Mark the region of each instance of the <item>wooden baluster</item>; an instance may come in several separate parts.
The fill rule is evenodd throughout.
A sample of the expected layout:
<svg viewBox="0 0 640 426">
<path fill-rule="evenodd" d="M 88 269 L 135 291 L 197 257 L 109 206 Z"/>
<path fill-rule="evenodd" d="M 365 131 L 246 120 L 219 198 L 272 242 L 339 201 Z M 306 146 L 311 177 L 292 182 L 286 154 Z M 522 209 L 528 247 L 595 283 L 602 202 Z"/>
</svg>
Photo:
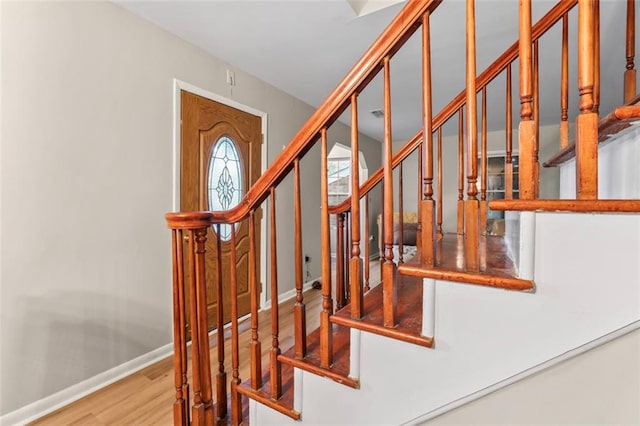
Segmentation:
<svg viewBox="0 0 640 426">
<path fill-rule="evenodd" d="M 487 168 L 488 164 L 487 153 L 487 105 L 486 86 L 482 88 L 482 109 L 481 124 L 482 128 L 481 149 L 481 168 L 482 172 L 481 183 L 480 221 L 480 233 L 483 237 L 486 235 L 487 225 L 487 199 L 486 195 L 487 191 Z"/>
<path fill-rule="evenodd" d="M 194 235 L 190 235 L 190 242 L 195 239 L 195 283 L 196 305 L 197 337 L 199 341 L 197 349 L 199 353 L 199 358 L 201 402 L 202 408 L 198 408 L 199 414 L 198 421 L 202 421 L 202 424 L 212 424 L 214 420 L 211 376 L 210 355 L 208 335 L 207 300 L 206 291 L 205 246 L 208 228 L 195 229 Z M 196 350 L 192 344 L 192 351 Z M 192 330 L 192 342 L 194 334 Z M 195 365 L 193 371 L 195 374 Z"/>
<path fill-rule="evenodd" d="M 296 294 L 296 301 L 294 307 L 294 325 L 295 347 L 295 354 L 296 358 L 301 359 L 305 357 L 307 349 L 306 338 L 306 307 L 303 300 L 303 268 L 302 235 L 301 201 L 300 170 L 299 159 L 294 159 L 294 215 L 295 251 L 295 272 Z"/>
<path fill-rule="evenodd" d="M 221 238 L 216 238 L 216 298 L 217 302 L 216 307 L 216 325 L 217 331 L 216 335 L 217 341 L 218 373 L 216 377 L 217 418 L 220 421 L 225 419 L 227 414 L 227 394 L 226 390 L 227 376 L 224 364 L 225 359 L 224 328 L 224 315 L 223 308 L 224 304 L 223 291 L 222 257 Z M 220 236 L 221 225 L 217 223 L 216 227 L 218 236 Z"/>
<path fill-rule="evenodd" d="M 382 203 L 381 208 L 381 212 L 378 220 L 380 221 L 379 228 L 378 242 L 379 254 L 379 270 L 380 275 L 379 277 L 381 283 L 383 279 L 383 272 L 384 270 L 383 265 L 385 261 L 384 237 L 385 233 L 384 228 L 384 219 L 385 215 L 384 202 L 385 198 L 384 193 L 384 180 L 381 186 L 381 197 Z"/>
<path fill-rule="evenodd" d="M 432 93 L 431 70 L 430 43 L 430 13 L 426 12 L 422 17 L 422 81 L 423 91 L 422 95 L 423 101 L 423 136 L 422 153 L 424 164 L 424 173 L 423 177 L 424 195 L 421 199 L 422 230 L 421 236 L 422 240 L 422 262 L 424 266 L 431 267 L 435 266 L 435 244 L 436 240 L 435 223 L 435 204 L 433 198 L 433 150 Z"/>
<path fill-rule="evenodd" d="M 477 141 L 477 102 L 476 79 L 476 57 L 475 34 L 475 0 L 467 0 L 467 16 L 466 45 L 467 49 L 466 62 L 466 102 L 468 110 L 467 119 L 467 198 L 465 202 L 465 251 L 466 269 L 474 271 L 479 270 L 479 201 L 477 197 L 477 154 L 478 150 Z"/>
<path fill-rule="evenodd" d="M 464 115 L 462 106 L 459 111 L 458 136 L 458 190 L 457 213 L 457 234 L 462 235 L 464 234 L 464 162 L 464 149 L 463 145 L 464 137 Z"/>
<path fill-rule="evenodd" d="M 438 147 L 437 180 L 438 178 L 437 187 L 437 238 L 441 239 L 443 235 L 442 223 L 443 219 L 443 184 L 442 179 L 443 179 L 442 156 L 442 125 L 438 129 Z"/>
<path fill-rule="evenodd" d="M 538 195 L 536 191 L 535 176 L 535 146 L 537 145 L 535 123 L 533 119 L 533 97 L 532 74 L 532 51 L 531 18 L 531 0 L 520 0 L 519 27 L 520 31 L 519 44 L 520 72 L 520 99 L 521 105 L 519 131 L 519 194 L 521 199 L 537 199 Z"/>
<path fill-rule="evenodd" d="M 600 90 L 600 0 L 593 0 L 593 7 L 594 21 L 593 25 L 594 49 L 593 53 L 594 57 L 594 82 L 593 97 L 594 101 L 593 112 L 599 114 Z"/>
<path fill-rule="evenodd" d="M 535 142 L 533 145 L 533 158 L 534 188 L 535 194 L 539 194 L 539 126 L 539 108 L 540 104 L 539 99 L 540 99 L 539 90 L 539 55 L 538 40 L 533 41 L 533 91 L 534 95 L 533 104 L 533 117 L 535 132 Z"/>
<path fill-rule="evenodd" d="M 390 57 L 388 56 L 383 59 L 383 66 L 384 72 L 383 76 L 384 84 L 383 94 L 384 114 L 384 135 L 383 162 L 384 168 L 383 172 L 384 180 L 384 237 L 385 261 L 382 266 L 383 286 L 383 325 L 386 327 L 395 327 L 397 315 L 397 289 L 394 282 L 396 266 L 393 261 L 393 185 L 392 154 L 391 104 L 390 69 Z"/>
<path fill-rule="evenodd" d="M 345 214 L 340 212 L 337 216 L 336 243 L 336 307 L 338 310 L 343 308 L 346 304 L 344 286 L 345 288 L 344 275 L 345 277 L 344 258 L 344 238 Z"/>
<path fill-rule="evenodd" d="M 625 103 L 630 102 L 636 95 L 636 71 L 634 68 L 635 44 L 635 0 L 627 0 L 626 40 L 626 69 L 624 75 L 624 99 Z"/>
<path fill-rule="evenodd" d="M 330 317 L 333 312 L 333 302 L 331 299 L 331 279 L 330 256 L 329 217 L 327 163 L 327 128 L 321 129 L 321 202 L 322 212 L 321 219 L 322 243 L 322 310 L 320 316 L 320 365 L 325 368 L 329 368 L 333 362 L 332 331 L 332 327 L 330 321 Z M 341 255 L 337 250 L 337 258 Z"/>
<path fill-rule="evenodd" d="M 173 280 L 173 322 L 174 344 L 174 381 L 176 394 L 173 408 L 174 420 L 174 425 L 180 425 L 185 426 L 189 424 L 189 413 L 188 409 L 189 401 L 189 387 L 187 375 L 187 356 L 186 349 L 184 285 L 183 250 L 183 242 L 182 244 L 183 232 L 181 229 L 172 229 Z"/>
<path fill-rule="evenodd" d="M 230 255 L 230 286 L 231 308 L 231 330 L 232 370 L 231 391 L 231 425 L 239 425 L 242 421 L 242 398 L 237 389 L 241 382 L 239 374 L 239 341 L 238 318 L 237 278 L 237 271 L 236 232 L 235 225 L 231 224 Z"/>
<path fill-rule="evenodd" d="M 271 314 L 271 325 L 272 343 L 270 353 L 270 381 L 271 399 L 275 400 L 279 399 L 282 393 L 281 370 L 281 365 L 278 358 L 281 352 L 279 345 L 279 319 L 277 262 L 277 249 L 276 214 L 275 187 L 271 187 L 270 192 L 270 257 L 271 263 L 270 272 Z"/>
<path fill-rule="evenodd" d="M 403 254 L 404 244 L 403 238 L 404 236 L 403 232 L 404 228 L 404 219 L 403 212 L 404 214 L 403 199 L 404 201 L 403 192 L 403 162 L 400 162 L 398 169 L 398 179 L 399 191 L 398 196 L 399 202 L 398 211 L 399 215 L 398 222 L 398 242 L 397 242 L 399 254 L 398 263 L 400 264 L 404 263 L 404 258 Z"/>
<path fill-rule="evenodd" d="M 262 379 L 261 344 L 258 331 L 259 324 L 258 315 L 260 291 L 258 283 L 256 254 L 257 252 L 256 242 L 255 211 L 251 211 L 249 219 L 249 283 L 251 299 L 251 319 L 250 366 L 251 388 L 259 391 L 262 387 Z"/>
<path fill-rule="evenodd" d="M 188 254 L 189 276 L 190 312 L 192 360 L 193 399 L 192 410 L 192 424 L 197 425 L 205 425 L 205 419 L 202 389 L 202 363 L 200 347 L 203 343 L 200 337 L 198 315 L 198 304 L 197 297 L 198 293 L 197 289 L 198 281 L 196 277 L 195 240 L 195 231 L 189 228 L 188 235 Z"/>
<path fill-rule="evenodd" d="M 568 14 L 564 13 L 562 21 L 562 48 L 561 71 L 561 98 L 560 102 L 561 110 L 560 135 L 560 148 L 563 149 L 569 144 L 569 131 L 568 112 L 569 94 L 568 71 Z"/>
<path fill-rule="evenodd" d="M 349 303 L 350 299 L 350 274 L 347 265 L 350 265 L 350 258 L 351 246 L 350 241 L 351 229 L 350 212 L 346 210 L 344 217 L 344 241 L 343 248 L 344 246 L 343 259 L 344 259 L 343 264 L 345 265 L 344 278 L 344 284 L 343 289 L 344 295 L 345 305 Z"/>
<path fill-rule="evenodd" d="M 422 253 L 422 216 L 423 178 L 423 143 L 421 142 L 416 149 L 417 155 L 418 168 L 417 170 L 418 174 L 417 185 L 416 185 L 418 193 L 417 194 L 417 215 L 416 238 L 416 248 L 419 253 Z"/>
<path fill-rule="evenodd" d="M 580 97 L 579 106 L 580 112 L 576 124 L 576 193 L 578 199 L 597 199 L 598 193 L 597 185 L 598 181 L 597 165 L 598 153 L 597 141 L 598 137 L 598 114 L 593 111 L 594 103 L 594 36 L 593 32 L 594 24 L 594 15 L 593 0 L 578 0 L 578 81 Z"/>
<path fill-rule="evenodd" d="M 364 227 L 365 232 L 364 239 L 365 243 L 364 244 L 364 291 L 367 292 L 370 290 L 370 263 L 369 259 L 370 255 L 370 237 L 369 239 L 370 232 L 369 228 L 370 224 L 369 213 L 369 192 L 365 196 L 365 204 Z"/>
<path fill-rule="evenodd" d="M 513 199 L 513 175 L 512 152 L 512 73 L 511 64 L 508 64 L 506 74 L 506 145 L 505 168 L 505 199 Z"/>
<path fill-rule="evenodd" d="M 362 284 L 362 264 L 360 244 L 360 209 L 359 154 L 358 119 L 357 97 L 355 93 L 351 97 L 351 244 L 349 288 L 351 317 L 359 320 L 362 316 L 363 299 Z"/>
</svg>

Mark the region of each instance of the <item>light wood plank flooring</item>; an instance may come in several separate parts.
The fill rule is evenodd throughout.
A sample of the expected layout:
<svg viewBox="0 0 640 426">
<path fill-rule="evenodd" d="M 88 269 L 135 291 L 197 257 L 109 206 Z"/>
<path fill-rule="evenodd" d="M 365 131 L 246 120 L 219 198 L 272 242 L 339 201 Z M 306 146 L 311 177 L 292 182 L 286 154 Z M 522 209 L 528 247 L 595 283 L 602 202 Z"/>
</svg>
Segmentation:
<svg viewBox="0 0 640 426">
<path fill-rule="evenodd" d="M 172 356 L 144 369 L 33 422 L 34 425 L 171 425 L 173 421 L 172 406 L 175 394 Z M 281 304 L 279 309 L 280 333 L 279 338 L 283 352 L 293 345 L 293 305 L 296 300 L 292 299 Z M 321 305 L 321 290 L 310 289 L 304 293 L 304 300 L 306 305 L 308 334 L 319 327 L 319 316 Z M 249 366 L 248 346 L 250 338 L 249 322 L 247 318 L 240 326 L 239 345 L 241 349 L 240 360 L 240 379 L 245 380 L 249 375 Z M 271 339 L 271 331 L 270 310 L 264 310 L 259 315 L 259 332 L 262 342 L 263 366 L 267 366 Z M 225 346 L 226 359 L 225 366 L 229 380 L 231 379 L 230 338 L 226 337 Z M 211 348 L 212 374 L 217 372 L 215 336 L 213 335 Z M 371 264 L 371 281 L 375 283 L 379 282 L 379 269 L 377 260 Z"/>
</svg>

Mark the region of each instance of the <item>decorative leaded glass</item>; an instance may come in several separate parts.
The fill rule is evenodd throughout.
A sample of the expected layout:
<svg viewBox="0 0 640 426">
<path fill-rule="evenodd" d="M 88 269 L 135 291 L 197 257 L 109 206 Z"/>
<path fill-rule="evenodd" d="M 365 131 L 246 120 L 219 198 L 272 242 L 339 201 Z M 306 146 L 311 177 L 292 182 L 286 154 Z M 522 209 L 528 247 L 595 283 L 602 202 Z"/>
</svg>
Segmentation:
<svg viewBox="0 0 640 426">
<path fill-rule="evenodd" d="M 222 136 L 214 145 L 209 163 L 208 178 L 208 189 L 209 209 L 213 211 L 221 211 L 228 210 L 234 207 L 241 201 L 243 194 L 242 171 L 242 167 L 238 150 L 233 140 L 227 136 Z M 228 241 L 231 236 L 231 229 L 230 225 L 223 224 L 220 228 L 220 233 L 219 237 L 224 241 Z"/>
</svg>

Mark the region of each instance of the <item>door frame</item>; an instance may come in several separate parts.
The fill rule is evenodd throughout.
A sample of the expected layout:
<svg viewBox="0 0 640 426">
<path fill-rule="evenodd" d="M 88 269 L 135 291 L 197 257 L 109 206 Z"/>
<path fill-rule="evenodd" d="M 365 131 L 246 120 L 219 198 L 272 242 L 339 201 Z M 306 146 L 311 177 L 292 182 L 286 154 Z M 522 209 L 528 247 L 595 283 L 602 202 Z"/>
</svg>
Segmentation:
<svg viewBox="0 0 640 426">
<path fill-rule="evenodd" d="M 234 108 L 261 118 L 261 129 L 263 137 L 263 141 L 261 149 L 261 175 L 265 172 L 267 165 L 267 148 L 268 144 L 267 140 L 268 134 L 267 129 L 268 117 L 267 113 L 201 88 L 184 81 L 174 78 L 173 83 L 173 148 L 172 156 L 173 162 L 172 166 L 173 180 L 172 208 L 174 212 L 180 211 L 180 170 L 181 160 L 180 156 L 181 128 L 181 99 L 180 92 L 183 90 L 208 99 L 215 102 Z M 267 244 L 266 227 L 263 222 L 261 227 L 260 248 L 260 279 L 262 283 L 266 283 L 266 264 Z M 262 291 L 260 295 L 260 308 L 263 309 L 266 305 L 266 292 Z M 264 222 L 265 216 L 263 215 L 262 221 Z"/>
</svg>

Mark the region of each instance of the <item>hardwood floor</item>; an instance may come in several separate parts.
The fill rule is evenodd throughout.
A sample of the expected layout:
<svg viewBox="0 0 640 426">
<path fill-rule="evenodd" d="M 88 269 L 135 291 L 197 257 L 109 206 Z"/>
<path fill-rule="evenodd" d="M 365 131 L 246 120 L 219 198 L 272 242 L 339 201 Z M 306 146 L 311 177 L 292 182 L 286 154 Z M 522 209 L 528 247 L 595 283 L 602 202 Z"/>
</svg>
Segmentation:
<svg viewBox="0 0 640 426">
<path fill-rule="evenodd" d="M 31 423 L 37 425 L 173 425 L 173 415 L 172 408 L 175 394 L 172 357 L 168 357 L 125 378 L 85 397 Z M 279 312 L 281 348 L 283 352 L 293 346 L 293 307 L 295 299 L 291 299 L 281 304 Z M 321 303 L 321 290 L 310 289 L 304 293 L 304 301 L 306 305 L 308 334 L 318 328 Z M 249 377 L 249 366 L 248 346 L 250 338 L 249 321 L 247 317 L 240 325 L 239 345 L 241 349 L 239 370 L 241 381 Z M 263 366 L 268 366 L 271 333 L 270 310 L 264 310 L 259 315 L 259 331 L 262 342 L 262 358 Z M 225 333 L 225 368 L 231 380 L 230 333 L 227 329 Z M 217 371 L 215 336 L 210 338 L 211 348 L 212 372 Z M 377 260 L 371 263 L 371 283 L 379 283 L 379 268 Z"/>
<path fill-rule="evenodd" d="M 111 385 L 58 410 L 32 423 L 34 425 L 76 425 L 169 425 L 173 424 L 173 413 L 172 408 L 175 394 L 172 357 L 168 357 Z M 293 305 L 295 300 L 291 299 L 280 305 L 280 340 L 283 351 L 293 345 Z M 310 332 L 319 326 L 319 317 L 321 297 L 320 290 L 310 289 L 303 295 L 307 306 L 307 327 Z M 240 326 L 239 344 L 241 349 L 240 366 L 240 376 L 243 381 L 249 376 L 249 364 L 248 349 L 243 352 L 243 348 L 248 348 L 250 337 L 249 322 L 247 318 Z M 270 310 L 260 312 L 260 336 L 263 341 L 262 350 L 264 367 L 268 365 L 268 352 L 270 348 Z M 216 346 L 213 338 L 211 348 L 212 372 L 217 371 Z M 230 381 L 231 375 L 230 355 L 226 355 L 225 366 Z M 230 354 L 230 337 L 225 337 L 225 354 Z"/>
</svg>

